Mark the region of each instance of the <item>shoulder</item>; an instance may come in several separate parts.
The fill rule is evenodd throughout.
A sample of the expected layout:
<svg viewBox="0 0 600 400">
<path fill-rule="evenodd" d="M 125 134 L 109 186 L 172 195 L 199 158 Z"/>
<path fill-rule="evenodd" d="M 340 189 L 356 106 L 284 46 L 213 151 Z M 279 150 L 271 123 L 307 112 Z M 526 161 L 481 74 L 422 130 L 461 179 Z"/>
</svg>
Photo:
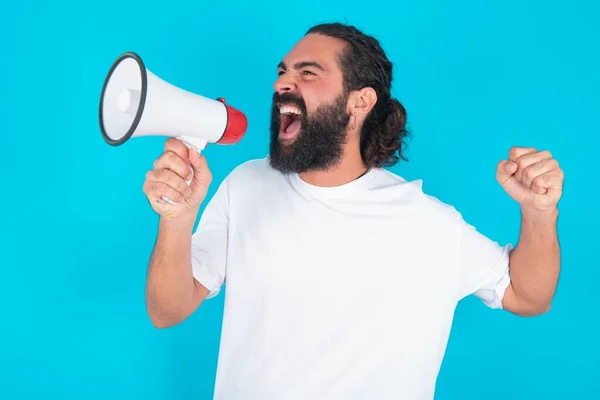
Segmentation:
<svg viewBox="0 0 600 400">
<path fill-rule="evenodd" d="M 400 204 L 408 204 L 417 211 L 421 212 L 425 215 L 445 218 L 449 222 L 456 222 L 460 215 L 455 207 L 436 196 L 426 191 L 423 186 L 423 179 L 416 179 L 410 180 L 389 170 L 382 168 L 378 170 L 377 178 L 373 183 L 373 190 L 384 192 L 389 192 L 388 196 L 392 198 L 391 200 Z"/>
<path fill-rule="evenodd" d="M 251 159 L 242 163 L 237 166 L 231 171 L 227 177 L 227 179 L 231 181 L 234 180 L 246 179 L 250 177 L 259 176 L 263 177 L 267 174 L 273 174 L 274 170 L 269 165 L 268 157 L 264 157 L 266 158 Z"/>
<path fill-rule="evenodd" d="M 283 180 L 282 174 L 270 167 L 268 156 L 264 158 L 253 159 L 243 162 L 232 169 L 226 176 L 222 183 L 222 185 L 227 187 L 227 191 L 236 195 L 241 195 L 253 193 L 259 193 L 261 188 L 266 188 L 271 186 L 274 182 L 278 183 Z"/>
<path fill-rule="evenodd" d="M 248 185 L 255 185 L 264 182 L 270 181 L 277 178 L 280 174 L 270 167 L 268 157 L 264 157 L 266 158 L 252 159 L 244 162 L 238 165 L 226 176 L 225 181 L 229 187 L 244 187 Z"/>
</svg>

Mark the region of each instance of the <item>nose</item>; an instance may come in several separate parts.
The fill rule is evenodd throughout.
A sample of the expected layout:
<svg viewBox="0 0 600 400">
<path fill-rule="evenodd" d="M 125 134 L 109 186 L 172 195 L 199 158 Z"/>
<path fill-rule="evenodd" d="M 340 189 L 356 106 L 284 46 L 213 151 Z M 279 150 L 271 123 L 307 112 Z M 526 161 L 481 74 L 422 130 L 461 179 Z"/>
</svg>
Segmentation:
<svg viewBox="0 0 600 400">
<path fill-rule="evenodd" d="M 296 91 L 296 85 L 290 73 L 282 73 L 276 81 L 275 80 L 274 87 L 275 91 L 280 94 L 292 92 Z"/>
</svg>

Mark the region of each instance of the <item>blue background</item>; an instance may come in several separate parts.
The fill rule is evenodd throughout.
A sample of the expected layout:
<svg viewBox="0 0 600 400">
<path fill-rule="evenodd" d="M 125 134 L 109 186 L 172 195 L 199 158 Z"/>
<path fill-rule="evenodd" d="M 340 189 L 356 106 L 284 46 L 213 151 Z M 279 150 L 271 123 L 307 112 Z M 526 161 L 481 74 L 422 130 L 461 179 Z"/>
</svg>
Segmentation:
<svg viewBox="0 0 600 400">
<path fill-rule="evenodd" d="M 599 212 L 598 166 L 600 91 L 600 8 L 595 1 L 466 1 L 330 2 L 279 2 L 107 1 L 97 2 L 68 1 L 4 3 L 0 8 L 2 159 L 2 240 L 0 292 L 0 399 L 58 398 L 63 399 L 210 399 L 218 352 L 223 294 L 207 303 L 183 324 L 167 330 L 155 330 L 145 313 L 144 292 L 147 263 L 155 238 L 157 218 L 141 192 L 145 174 L 162 150 L 164 138 L 140 138 L 117 148 L 106 145 L 98 131 L 97 110 L 102 82 L 115 57 L 131 49 L 142 55 L 148 68 L 169 82 L 212 98 L 222 96 L 245 112 L 251 122 L 245 139 L 235 147 L 208 146 L 206 152 L 216 183 L 241 162 L 267 154 L 271 88 L 279 60 L 312 24 L 334 20 L 348 22 L 378 37 L 395 65 L 394 95 L 407 106 L 412 137 L 408 154 L 410 160 L 391 169 L 409 179 L 424 178 L 424 190 L 455 206 L 484 233 L 503 243 L 518 240 L 519 209 L 494 180 L 496 164 L 514 144 L 551 150 L 567 173 L 559 226 L 564 259 L 562 275 L 552 311 L 530 320 L 491 310 L 472 297 L 460 304 L 437 386 L 436 399 L 588 399 L 600 397 L 597 290 L 600 273 L 597 251 Z"/>
</svg>

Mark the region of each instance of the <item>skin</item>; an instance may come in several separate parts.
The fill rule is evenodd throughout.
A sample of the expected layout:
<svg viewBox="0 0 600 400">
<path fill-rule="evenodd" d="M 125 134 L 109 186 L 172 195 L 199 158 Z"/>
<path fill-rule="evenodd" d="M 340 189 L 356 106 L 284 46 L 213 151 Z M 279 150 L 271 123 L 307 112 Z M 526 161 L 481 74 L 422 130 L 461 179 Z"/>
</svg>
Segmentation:
<svg viewBox="0 0 600 400">
<path fill-rule="evenodd" d="M 278 68 L 278 78 L 274 84 L 274 90 L 281 94 L 288 92 L 298 95 L 304 100 L 309 115 L 317 109 L 321 104 L 331 104 L 343 92 L 343 75 L 337 63 L 337 57 L 345 47 L 345 43 L 339 39 L 316 35 L 307 35 L 294 46 L 282 60 L 283 67 Z M 376 92 L 370 88 L 365 88 L 350 94 L 347 103 L 346 113 L 353 116 L 347 127 L 348 142 L 338 165 L 326 171 L 312 171 L 301 173 L 300 177 L 308 183 L 319 186 L 336 186 L 349 182 L 366 171 L 367 167 L 362 160 L 360 153 L 358 133 L 367 115 L 377 101 Z M 317 63 L 321 68 L 314 66 L 303 66 L 303 63 Z"/>
<path fill-rule="evenodd" d="M 165 152 L 155 161 L 153 169 L 147 173 L 143 189 L 152 207 L 160 216 L 157 238 L 148 267 L 146 290 L 146 307 L 152 323 L 156 328 L 166 328 L 180 323 L 196 310 L 209 293 L 207 289 L 193 278 L 191 262 L 191 240 L 194 224 L 201 204 L 205 199 L 208 188 L 212 181 L 212 175 L 205 158 L 193 149 L 189 149 L 179 140 L 171 138 L 165 142 Z M 190 170 L 188 165 L 192 166 L 194 174 L 189 189 L 185 181 L 189 178 Z M 164 195 L 179 204 L 171 205 L 161 200 Z"/>
<path fill-rule="evenodd" d="M 190 248 L 193 227 L 201 204 L 205 198 L 212 176 L 205 158 L 176 139 L 168 139 L 165 144 L 165 151 L 156 161 L 152 170 L 148 172 L 143 189 L 152 207 L 160 216 L 158 235 L 148 268 L 146 300 L 148 313 L 153 324 L 160 328 L 172 326 L 181 322 L 196 310 L 210 292 L 192 277 Z M 506 310 L 522 316 L 537 315 L 548 311 L 556 288 L 560 267 L 560 250 L 556 229 L 558 213 L 557 204 L 562 194 L 563 172 L 549 153 L 529 148 L 515 147 L 508 153 L 508 159 L 498 162 L 496 178 L 508 194 L 521 205 L 522 220 L 519 243 L 510 255 L 512 281 L 504 296 L 503 305 Z M 331 104 L 343 91 L 342 73 L 337 64 L 336 58 L 346 45 L 338 39 L 317 35 L 308 35 L 301 39 L 283 59 L 273 88 L 280 93 L 290 92 L 302 96 L 309 115 L 322 104 Z M 339 163 L 328 171 L 310 171 L 299 174 L 304 181 L 317 186 L 337 186 L 351 181 L 368 170 L 360 155 L 358 133 L 368 113 L 377 101 L 376 92 L 369 87 L 350 93 L 345 110 L 352 116 L 347 128 L 348 139 Z M 160 201 L 161 196 L 168 197 L 180 204 L 172 205 Z M 189 166 L 195 171 L 190 188 L 186 183 L 190 173 Z"/>
<path fill-rule="evenodd" d="M 521 225 L 519 243 L 510 255 L 511 283 L 507 290 L 503 299 L 503 308 L 515 314 L 523 316 L 535 316 L 549 311 L 557 286 L 561 264 L 561 254 L 557 231 L 558 203 L 563 194 L 564 172 L 549 151 L 539 151 L 534 148 L 514 147 L 509 152 L 507 160 L 500 161 L 497 166 L 496 178 L 508 195 L 520 204 L 521 212 Z"/>
</svg>

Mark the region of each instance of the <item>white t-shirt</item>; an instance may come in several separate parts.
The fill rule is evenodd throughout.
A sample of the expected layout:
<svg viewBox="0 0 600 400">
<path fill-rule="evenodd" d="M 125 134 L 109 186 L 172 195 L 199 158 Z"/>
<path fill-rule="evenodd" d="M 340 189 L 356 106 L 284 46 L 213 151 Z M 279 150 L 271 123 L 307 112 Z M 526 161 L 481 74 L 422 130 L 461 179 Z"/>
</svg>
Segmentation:
<svg viewBox="0 0 600 400">
<path fill-rule="evenodd" d="M 420 180 L 410 182 L 384 169 L 374 169 L 358 179 L 341 186 L 324 188 L 310 185 L 294 174 L 284 175 L 270 168 L 266 157 L 241 164 L 222 182 L 204 211 L 193 237 L 192 261 L 194 277 L 215 296 L 226 281 L 225 306 L 214 396 L 216 400 L 343 400 L 432 399 L 438 373 L 446 347 L 455 308 L 461 298 L 474 293 L 491 308 L 501 308 L 501 300 L 509 281 L 509 255 L 512 245 L 501 246 L 485 237 L 464 221 L 455 209 L 423 193 Z"/>
</svg>

